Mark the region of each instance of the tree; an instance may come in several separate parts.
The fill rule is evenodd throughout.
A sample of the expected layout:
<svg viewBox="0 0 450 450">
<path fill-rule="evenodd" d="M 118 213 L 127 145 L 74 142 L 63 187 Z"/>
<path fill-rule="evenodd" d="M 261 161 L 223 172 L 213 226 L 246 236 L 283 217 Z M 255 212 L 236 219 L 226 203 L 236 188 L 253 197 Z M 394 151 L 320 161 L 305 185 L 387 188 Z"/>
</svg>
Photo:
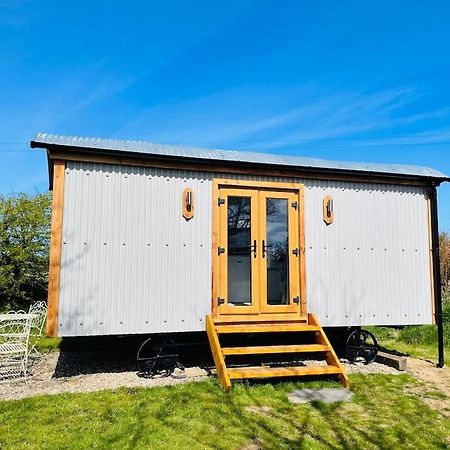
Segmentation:
<svg viewBox="0 0 450 450">
<path fill-rule="evenodd" d="M 448 233 L 442 232 L 439 237 L 440 266 L 442 287 L 444 291 L 449 290 L 450 288 L 450 236 Z"/>
<path fill-rule="evenodd" d="M 50 236 L 51 195 L 47 193 L 33 196 L 22 194 L 15 194 L 8 196 L 0 196 L 0 310 L 11 309 L 27 309 L 30 303 L 39 300 L 44 300 L 46 296 L 48 279 L 48 256 Z"/>
</svg>

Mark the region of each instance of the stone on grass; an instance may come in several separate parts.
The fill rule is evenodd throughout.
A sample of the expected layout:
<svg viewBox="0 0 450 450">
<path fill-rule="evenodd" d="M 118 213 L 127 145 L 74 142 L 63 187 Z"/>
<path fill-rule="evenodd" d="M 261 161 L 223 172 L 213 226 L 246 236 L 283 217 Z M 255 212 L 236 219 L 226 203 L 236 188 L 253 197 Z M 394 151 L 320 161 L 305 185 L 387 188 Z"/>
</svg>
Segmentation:
<svg viewBox="0 0 450 450">
<path fill-rule="evenodd" d="M 342 388 L 331 388 L 311 389 L 305 388 L 296 390 L 288 394 L 288 400 L 292 403 L 304 403 L 320 401 L 320 402 L 329 403 L 348 401 L 350 401 L 353 395 L 352 391 Z"/>
<path fill-rule="evenodd" d="M 207 371 L 206 370 L 199 367 L 186 367 L 184 372 L 185 372 L 186 377 L 190 378 L 193 377 L 203 377 L 208 375 Z"/>
<path fill-rule="evenodd" d="M 178 368 L 175 368 L 171 375 L 172 379 L 173 378 L 179 379 L 186 378 L 186 375 L 184 370 L 177 367 Z"/>
</svg>

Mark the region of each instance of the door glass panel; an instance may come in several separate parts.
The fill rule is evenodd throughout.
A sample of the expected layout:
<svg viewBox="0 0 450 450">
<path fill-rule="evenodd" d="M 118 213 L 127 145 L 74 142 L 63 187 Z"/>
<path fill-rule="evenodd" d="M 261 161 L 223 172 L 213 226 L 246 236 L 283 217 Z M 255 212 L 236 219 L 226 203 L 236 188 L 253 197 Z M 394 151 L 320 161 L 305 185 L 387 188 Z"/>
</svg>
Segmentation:
<svg viewBox="0 0 450 450">
<path fill-rule="evenodd" d="M 289 262 L 288 251 L 289 247 L 288 238 L 288 200 L 277 198 L 266 198 L 266 205 L 267 237 L 266 247 L 267 269 L 267 305 L 285 305 L 289 304 Z"/>
<path fill-rule="evenodd" d="M 252 301 L 251 298 L 251 197 L 242 197 L 228 196 L 228 220 L 227 224 L 228 230 L 228 304 L 238 306 L 250 306 Z"/>
</svg>

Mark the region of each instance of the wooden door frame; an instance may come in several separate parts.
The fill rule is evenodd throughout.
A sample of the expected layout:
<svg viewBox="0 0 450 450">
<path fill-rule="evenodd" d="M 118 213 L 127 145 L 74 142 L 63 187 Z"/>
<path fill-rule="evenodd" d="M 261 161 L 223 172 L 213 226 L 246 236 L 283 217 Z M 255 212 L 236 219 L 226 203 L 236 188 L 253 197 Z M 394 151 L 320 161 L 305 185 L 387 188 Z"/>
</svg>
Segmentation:
<svg viewBox="0 0 450 450">
<path fill-rule="evenodd" d="M 287 256 L 289 263 L 288 277 L 289 279 L 289 288 L 288 297 L 291 301 L 286 305 L 270 305 L 267 303 L 261 303 L 259 311 L 261 315 L 271 314 L 296 313 L 300 310 L 301 305 L 297 305 L 291 300 L 296 296 L 300 297 L 300 253 L 296 257 L 293 253 L 294 248 L 300 248 L 299 241 L 298 218 L 300 213 L 297 206 L 295 213 L 292 213 L 290 203 L 295 202 L 299 203 L 298 192 L 290 190 L 274 191 L 269 189 L 259 191 L 259 196 L 260 200 L 270 198 L 286 199 L 288 205 L 287 212 L 289 239 L 289 246 Z M 268 296 L 267 287 L 267 270 L 268 258 L 260 258 L 260 273 L 261 279 L 260 283 L 261 297 L 264 298 Z M 259 213 L 259 224 L 260 237 L 268 241 L 267 230 L 267 216 L 264 206 Z"/>
<path fill-rule="evenodd" d="M 229 322 L 233 322 L 240 321 L 244 322 L 255 321 L 271 321 L 302 320 L 307 316 L 306 279 L 305 250 L 304 213 L 305 209 L 304 200 L 304 185 L 300 183 L 291 183 L 226 179 L 214 178 L 212 181 L 212 286 L 212 315 L 216 321 Z M 219 255 L 217 250 L 219 245 L 220 205 L 219 206 L 220 190 L 221 187 L 229 188 L 252 189 L 259 188 L 276 191 L 285 191 L 290 190 L 296 191 L 299 203 L 298 226 L 299 234 L 298 238 L 299 248 L 299 259 L 300 301 L 300 314 L 295 316 L 291 313 L 285 314 L 280 313 L 274 314 L 265 314 L 220 315 L 218 306 L 219 287 L 220 283 L 219 274 Z"/>
<path fill-rule="evenodd" d="M 252 300 L 250 306 L 241 306 L 237 307 L 226 304 L 218 306 L 218 315 L 230 315 L 235 316 L 237 308 L 242 315 L 253 314 L 258 314 L 259 308 L 260 287 L 259 282 L 254 277 L 259 273 L 254 264 L 258 265 L 258 259 L 251 257 L 251 294 Z M 258 192 L 254 189 L 246 189 L 241 187 L 238 189 L 226 186 L 224 196 L 247 197 L 251 199 L 251 243 L 258 234 L 258 227 L 253 225 L 258 221 L 259 215 L 259 210 L 258 206 L 259 202 Z M 228 296 L 228 287 L 227 283 L 228 275 L 227 258 L 222 258 L 218 257 L 218 272 L 223 275 L 219 277 L 219 291 L 226 299 Z M 226 216 L 219 219 L 219 234 L 222 234 L 222 237 L 227 234 L 227 209 L 218 207 L 219 212 L 219 216 Z M 220 241 L 220 235 L 219 240 L 216 250 L 217 254 L 217 247 L 226 247 L 225 243 Z M 225 251 L 228 253 L 228 249 Z"/>
</svg>

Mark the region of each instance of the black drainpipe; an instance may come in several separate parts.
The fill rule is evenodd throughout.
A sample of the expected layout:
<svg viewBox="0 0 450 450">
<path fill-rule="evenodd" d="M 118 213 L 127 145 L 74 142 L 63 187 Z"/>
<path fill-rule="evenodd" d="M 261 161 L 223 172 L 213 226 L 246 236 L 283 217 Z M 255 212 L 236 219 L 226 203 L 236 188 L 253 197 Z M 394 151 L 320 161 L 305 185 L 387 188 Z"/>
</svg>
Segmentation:
<svg viewBox="0 0 450 450">
<path fill-rule="evenodd" d="M 437 367 L 442 368 L 444 365 L 444 339 L 443 328 L 442 305 L 441 279 L 440 270 L 439 243 L 438 217 L 437 198 L 437 192 L 436 185 L 432 184 L 430 192 L 431 208 L 431 221 L 432 243 L 433 272 L 434 290 L 435 318 L 437 327 L 438 341 L 438 360 Z"/>
</svg>

